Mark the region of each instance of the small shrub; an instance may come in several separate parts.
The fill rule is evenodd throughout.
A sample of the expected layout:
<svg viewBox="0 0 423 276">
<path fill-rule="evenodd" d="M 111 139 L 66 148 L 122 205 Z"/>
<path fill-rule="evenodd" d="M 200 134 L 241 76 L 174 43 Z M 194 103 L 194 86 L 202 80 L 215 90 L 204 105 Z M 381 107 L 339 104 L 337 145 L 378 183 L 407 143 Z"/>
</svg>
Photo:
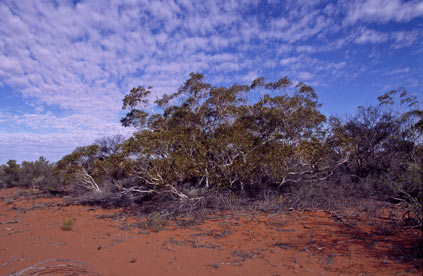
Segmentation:
<svg viewBox="0 0 423 276">
<path fill-rule="evenodd" d="M 64 220 L 62 223 L 61 229 L 64 231 L 71 231 L 74 223 L 75 221 L 75 219 L 70 219 L 68 220 Z"/>
<path fill-rule="evenodd" d="M 166 223 L 162 217 L 161 218 L 160 213 L 156 212 L 153 212 L 146 222 L 142 225 L 140 225 L 141 228 L 148 229 L 153 232 L 158 232 L 163 229 L 166 225 Z"/>
<path fill-rule="evenodd" d="M 159 232 L 161 230 L 165 227 L 165 223 L 160 216 L 161 215 L 157 212 L 154 212 L 152 215 L 150 222 L 150 229 L 155 232 Z"/>
</svg>

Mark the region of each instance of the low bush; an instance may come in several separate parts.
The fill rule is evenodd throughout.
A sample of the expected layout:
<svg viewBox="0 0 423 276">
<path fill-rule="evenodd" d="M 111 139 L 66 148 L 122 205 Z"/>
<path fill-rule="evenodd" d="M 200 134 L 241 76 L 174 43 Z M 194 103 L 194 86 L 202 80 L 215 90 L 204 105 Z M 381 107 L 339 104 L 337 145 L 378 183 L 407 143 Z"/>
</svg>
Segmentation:
<svg viewBox="0 0 423 276">
<path fill-rule="evenodd" d="M 68 219 L 63 221 L 61 226 L 60 229 L 64 231 L 71 231 L 76 220 L 77 219 Z"/>
</svg>

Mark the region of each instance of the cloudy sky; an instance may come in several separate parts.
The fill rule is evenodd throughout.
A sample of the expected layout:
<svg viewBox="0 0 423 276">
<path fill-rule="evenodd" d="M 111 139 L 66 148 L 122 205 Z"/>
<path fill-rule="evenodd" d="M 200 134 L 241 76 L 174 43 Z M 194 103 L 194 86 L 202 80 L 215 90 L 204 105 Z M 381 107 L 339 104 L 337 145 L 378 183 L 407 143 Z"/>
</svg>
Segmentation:
<svg viewBox="0 0 423 276">
<path fill-rule="evenodd" d="M 1 0 L 0 5 L 0 165 L 10 159 L 22 160 L 35 160 L 42 155 L 55 162 L 77 146 L 89 144 L 99 137 L 118 134 L 129 135 L 131 131 L 120 126 L 122 97 L 135 85 L 153 86 L 158 96 L 163 92 L 172 93 L 193 72 L 205 73 L 208 82 L 217 85 L 248 83 L 260 75 L 272 81 L 286 75 L 292 80 L 306 82 L 315 88 L 323 105 L 322 110 L 327 115 L 353 112 L 357 106 L 375 103 L 376 97 L 382 93 L 401 86 L 413 93 L 423 93 L 423 2 L 419 0 L 349 0 L 341 1 L 297 0 L 203 1 L 183 0 L 153 1 L 145 0 L 81 1 Z"/>
</svg>

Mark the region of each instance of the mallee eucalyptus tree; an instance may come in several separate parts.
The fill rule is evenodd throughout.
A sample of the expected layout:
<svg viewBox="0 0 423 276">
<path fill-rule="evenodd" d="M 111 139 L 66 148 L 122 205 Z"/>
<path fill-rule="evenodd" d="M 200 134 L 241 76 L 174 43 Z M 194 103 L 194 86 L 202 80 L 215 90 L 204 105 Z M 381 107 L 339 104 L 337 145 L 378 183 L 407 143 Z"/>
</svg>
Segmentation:
<svg viewBox="0 0 423 276">
<path fill-rule="evenodd" d="M 267 82 L 262 78 L 255 79 L 250 85 L 234 85 L 227 87 L 217 87 L 205 82 L 202 74 L 191 73 L 189 78 L 174 94 L 164 96 L 152 103 L 148 102 L 152 92 L 152 87 L 145 88 L 141 86 L 133 89 L 123 99 L 123 106 L 128 112 L 121 121 L 123 125 L 137 127 L 138 131 L 127 142 L 124 147 L 128 155 L 135 157 L 133 174 L 138 178 L 137 189 L 141 191 L 166 192 L 180 198 L 189 198 L 187 188 L 201 191 L 193 194 L 198 196 L 210 189 L 229 189 L 233 191 L 253 194 L 267 188 L 282 189 L 286 185 L 296 183 L 305 183 L 322 179 L 330 175 L 334 168 L 346 160 L 347 154 L 341 154 L 334 151 L 327 140 L 323 125 L 327 118 L 320 112 L 316 93 L 311 87 L 301 83 L 294 85 L 286 76 L 275 82 Z M 148 107 L 162 111 L 153 113 L 148 111 Z"/>
</svg>

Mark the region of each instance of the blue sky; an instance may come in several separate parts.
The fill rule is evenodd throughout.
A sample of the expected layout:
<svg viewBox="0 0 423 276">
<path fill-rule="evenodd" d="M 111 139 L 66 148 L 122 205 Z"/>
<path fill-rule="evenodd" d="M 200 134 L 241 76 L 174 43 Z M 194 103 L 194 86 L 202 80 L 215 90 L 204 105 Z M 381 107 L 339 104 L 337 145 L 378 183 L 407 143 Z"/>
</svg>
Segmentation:
<svg viewBox="0 0 423 276">
<path fill-rule="evenodd" d="M 322 104 L 322 111 L 327 115 L 354 112 L 357 106 L 375 103 L 376 97 L 387 91 L 401 86 L 418 95 L 423 95 L 423 2 L 419 0 L 370 0 L 320 1 L 316 0 L 272 1 L 202 1 L 184 0 L 154 1 L 143 0 L 79 1 L 2 0 L 0 7 L 0 165 L 13 158 L 19 162 L 38 159 L 42 155 L 54 162 L 77 147 L 88 144 L 101 137 L 119 134 L 130 135 L 132 130 L 120 126 L 122 98 L 131 88 L 138 85 L 153 86 L 157 98 L 163 93 L 172 93 L 193 72 L 205 73 L 208 82 L 217 85 L 248 83 L 260 75 L 272 81 L 286 75 L 293 81 L 303 81 L 315 88 Z"/>
</svg>

